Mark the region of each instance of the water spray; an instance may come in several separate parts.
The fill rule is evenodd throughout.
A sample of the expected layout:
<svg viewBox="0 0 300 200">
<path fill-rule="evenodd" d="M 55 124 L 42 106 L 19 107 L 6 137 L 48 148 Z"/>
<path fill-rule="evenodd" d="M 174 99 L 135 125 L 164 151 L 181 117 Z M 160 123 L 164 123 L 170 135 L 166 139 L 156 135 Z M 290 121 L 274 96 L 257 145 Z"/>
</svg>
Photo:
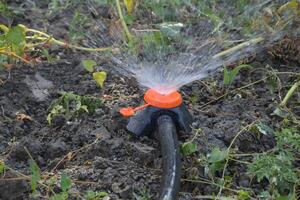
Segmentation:
<svg viewBox="0 0 300 200">
<path fill-rule="evenodd" d="M 191 131 L 190 125 L 192 121 L 192 118 L 186 107 L 183 103 L 182 97 L 179 92 L 175 91 L 168 94 L 162 94 L 153 89 L 146 90 L 144 97 L 144 105 L 134 108 L 130 107 L 120 109 L 120 113 L 125 117 L 129 117 L 129 121 L 127 127 L 128 130 L 138 137 L 143 136 L 151 136 L 156 132 L 160 144 L 163 162 L 163 172 L 161 184 L 161 189 L 159 197 L 160 200 L 172 200 L 176 199 L 180 187 L 181 169 L 181 159 L 177 136 L 178 131 L 182 131 L 189 134 Z"/>
</svg>

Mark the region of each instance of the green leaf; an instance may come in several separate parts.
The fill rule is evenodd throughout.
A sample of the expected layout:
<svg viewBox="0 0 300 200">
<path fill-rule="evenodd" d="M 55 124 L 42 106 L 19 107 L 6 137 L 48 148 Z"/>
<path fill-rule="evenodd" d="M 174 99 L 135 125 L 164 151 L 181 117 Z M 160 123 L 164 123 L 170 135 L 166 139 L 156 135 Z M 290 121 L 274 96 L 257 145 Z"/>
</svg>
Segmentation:
<svg viewBox="0 0 300 200">
<path fill-rule="evenodd" d="M 210 154 L 209 153 L 208 158 L 207 160 L 209 164 L 209 169 L 212 175 L 214 176 L 216 172 L 222 169 L 223 169 L 225 161 L 228 157 L 229 156 L 228 151 L 228 149 L 224 150 L 221 151 L 219 148 L 214 148 Z"/>
<path fill-rule="evenodd" d="M 97 192 L 91 191 L 87 191 L 86 196 L 85 194 L 85 199 L 88 200 L 100 200 L 104 197 L 108 196 L 108 193 L 104 192 Z"/>
<path fill-rule="evenodd" d="M 61 177 L 60 185 L 63 192 L 67 192 L 71 187 L 72 182 L 71 181 L 71 180 L 67 175 L 63 173 Z"/>
<path fill-rule="evenodd" d="M 100 87 L 103 87 L 104 81 L 106 80 L 106 76 L 107 76 L 106 72 L 102 71 L 100 72 L 94 72 L 93 74 L 93 78 Z"/>
<path fill-rule="evenodd" d="M 62 193 L 56 194 L 50 197 L 50 200 L 67 200 L 68 198 L 68 194 L 64 192 L 60 192 Z"/>
<path fill-rule="evenodd" d="M 31 178 L 30 184 L 31 186 L 32 191 L 35 191 L 36 190 L 38 185 L 38 181 L 42 180 L 41 179 L 41 171 L 40 169 L 34 160 L 30 159 L 29 164 L 30 164 Z"/>
<path fill-rule="evenodd" d="M 5 165 L 3 161 L 0 161 L 0 175 L 4 173 L 5 171 Z"/>
<path fill-rule="evenodd" d="M 87 59 L 89 60 L 82 60 L 82 64 L 85 69 L 90 72 L 93 72 L 94 71 L 94 67 L 98 64 L 93 60 Z"/>
<path fill-rule="evenodd" d="M 264 135 L 272 135 L 274 134 L 274 130 L 267 125 L 261 122 L 260 121 L 257 125 L 256 123 L 256 126 L 259 132 L 263 134 Z"/>
<path fill-rule="evenodd" d="M 229 85 L 231 82 L 231 74 L 229 70 L 228 71 L 227 67 L 224 67 L 224 71 L 223 80 L 224 85 Z"/>
<path fill-rule="evenodd" d="M 276 136 L 277 143 L 277 147 L 278 147 L 281 149 L 288 149 L 292 151 L 300 152 L 300 135 L 297 129 L 287 128 L 285 128 L 280 131 L 276 132 L 275 136 Z"/>
<path fill-rule="evenodd" d="M 248 191 L 240 190 L 238 192 L 238 200 L 246 200 L 250 199 L 250 193 Z"/>
<path fill-rule="evenodd" d="M 133 12 L 135 3 L 134 0 L 124 0 L 124 3 L 129 14 L 131 14 Z"/>
<path fill-rule="evenodd" d="M 22 55 L 25 47 L 26 42 L 25 39 L 25 32 L 23 28 L 19 26 L 14 27 L 10 28 L 6 35 L 6 39 L 8 44 L 11 45 L 12 49 L 12 51 L 18 54 L 18 55 Z"/>
<path fill-rule="evenodd" d="M 208 161 L 211 163 L 219 162 L 224 161 L 228 158 L 229 154 L 228 156 L 228 150 L 226 149 L 227 150 L 222 150 L 222 151 L 218 148 L 214 148 L 208 157 Z"/>
<path fill-rule="evenodd" d="M 278 116 L 282 118 L 285 118 L 289 116 L 289 113 L 281 108 L 279 107 L 277 107 L 273 112 L 273 114 Z"/>
<path fill-rule="evenodd" d="M 295 184 L 299 182 L 299 180 L 295 172 L 295 168 L 293 166 L 294 159 L 292 154 L 286 151 L 281 151 L 277 154 L 273 153 L 262 155 L 256 156 L 253 161 L 248 167 L 248 173 L 253 176 L 257 178 L 258 182 L 260 182 L 264 179 L 267 179 L 271 185 L 276 187 L 280 193 L 293 190 Z"/>
<path fill-rule="evenodd" d="M 197 149 L 197 145 L 195 143 L 191 142 L 186 142 L 182 144 L 181 147 L 181 151 L 184 156 L 188 156 L 194 153 L 194 151 L 195 153 Z"/>
<path fill-rule="evenodd" d="M 236 67 L 232 70 L 231 71 L 229 70 L 225 67 L 224 68 L 224 76 L 223 81 L 224 85 L 228 85 L 227 86 L 232 84 L 235 78 L 241 69 L 246 68 L 253 68 L 249 65 L 243 64 L 244 65 L 240 65 Z"/>
</svg>

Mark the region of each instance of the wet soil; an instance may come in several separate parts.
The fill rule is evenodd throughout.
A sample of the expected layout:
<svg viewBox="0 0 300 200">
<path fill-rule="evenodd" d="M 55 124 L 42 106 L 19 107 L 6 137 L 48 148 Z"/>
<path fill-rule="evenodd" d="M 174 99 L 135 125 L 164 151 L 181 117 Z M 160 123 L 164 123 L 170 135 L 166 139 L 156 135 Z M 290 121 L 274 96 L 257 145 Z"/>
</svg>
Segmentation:
<svg viewBox="0 0 300 200">
<path fill-rule="evenodd" d="M 82 66 L 80 60 L 87 57 L 86 53 L 63 50 L 59 53 L 60 59 L 50 63 L 44 62 L 31 67 L 20 64 L 8 72 L 0 71 L 0 78 L 7 81 L 0 88 L 0 158 L 9 167 L 24 174 L 29 174 L 28 154 L 24 147 L 26 147 L 43 172 L 54 174 L 60 174 L 64 171 L 74 180 L 74 190 L 83 193 L 88 190 L 108 192 L 110 199 L 134 199 L 133 194 L 147 188 L 154 200 L 160 188 L 161 167 L 161 157 L 158 143 L 155 139 L 146 137 L 138 138 L 133 136 L 125 129 L 126 121 L 117 113 L 120 107 L 139 104 L 143 93 L 135 81 L 115 74 L 113 70 L 107 70 L 108 76 L 104 87 L 100 88 L 96 85 L 90 74 Z M 197 81 L 188 85 L 181 89 L 184 99 L 189 111 L 193 116 L 193 133 L 188 136 L 184 135 L 180 137 L 182 142 L 193 137 L 197 129 L 203 130 L 196 139 L 197 151 L 193 156 L 183 158 L 183 166 L 182 173 L 184 179 L 208 178 L 205 169 L 197 166 L 197 160 L 201 154 L 206 154 L 214 147 L 227 148 L 240 129 L 256 120 L 260 120 L 275 129 L 279 119 L 272 114 L 280 101 L 277 92 L 273 93 L 267 80 L 261 81 L 246 88 L 232 92 L 217 100 L 215 98 L 227 92 L 222 86 L 222 73 L 204 81 Z M 77 119 L 70 121 L 56 119 L 51 126 L 46 122 L 47 110 L 51 102 L 59 97 L 59 91 L 72 91 L 76 94 L 83 95 L 91 95 L 104 100 L 103 105 L 92 114 L 86 114 Z M 238 76 L 230 90 L 255 82 L 267 76 L 268 65 L 279 71 L 299 71 L 297 61 L 291 60 L 286 62 L 279 58 L 271 56 L 266 49 L 259 55 L 255 55 L 250 63 L 255 70 L 242 72 Z M 250 153 L 266 151 L 274 146 L 274 140 L 272 135 L 263 135 L 249 130 L 243 132 L 237 139 L 233 146 L 238 153 Z M 0 178 L 0 199 L 6 200 L 15 199 L 31 199 L 30 194 L 31 190 L 28 181 L 11 179 L 19 176 L 15 173 L 7 172 Z M 264 183 L 257 183 L 249 179 L 244 165 L 234 163 L 228 168 L 228 173 L 234 174 L 233 187 L 251 187 L 255 192 L 259 192 L 265 187 Z M 210 185 L 182 181 L 182 187 L 179 200 L 187 200 L 198 194 L 205 195 L 210 195 L 217 192 L 217 188 Z M 66 32 L 66 28 L 62 26 L 62 20 L 56 19 L 50 26 L 49 30 L 59 36 Z M 36 28 L 41 26 L 39 20 L 35 21 L 29 16 L 21 22 Z M 16 112 L 30 116 L 33 120 L 16 120 Z M 103 63 L 99 68 L 109 68 L 100 57 L 99 63 Z M 288 82 L 292 79 L 285 75 L 282 82 Z M 206 86 L 215 82 L 215 88 Z M 68 15 L 65 13 L 58 16 Z"/>
</svg>

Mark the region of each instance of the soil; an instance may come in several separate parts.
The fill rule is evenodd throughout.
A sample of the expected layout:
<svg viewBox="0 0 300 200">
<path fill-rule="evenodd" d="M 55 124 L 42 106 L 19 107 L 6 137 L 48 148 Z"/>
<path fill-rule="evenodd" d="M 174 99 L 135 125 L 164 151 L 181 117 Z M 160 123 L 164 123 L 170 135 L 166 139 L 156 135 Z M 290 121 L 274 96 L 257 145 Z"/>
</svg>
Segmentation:
<svg viewBox="0 0 300 200">
<path fill-rule="evenodd" d="M 161 174 L 161 157 L 158 143 L 155 139 L 146 137 L 138 138 L 131 135 L 126 129 L 126 120 L 119 115 L 118 111 L 119 107 L 139 105 L 143 92 L 135 81 L 117 74 L 112 70 L 107 70 L 108 76 L 103 89 L 97 86 L 89 73 L 81 66 L 81 59 L 89 57 L 86 53 L 68 50 L 52 49 L 51 53 L 59 55 L 60 59 L 51 63 L 43 62 L 34 66 L 24 66 L 20 64 L 12 69 L 9 73 L 5 71 L 0 71 L 0 78 L 7 81 L 0 88 L 0 147 L 1 159 L 11 168 L 24 174 L 30 174 L 28 161 L 29 156 L 24 147 L 26 147 L 43 172 L 51 174 L 60 174 L 65 171 L 75 181 L 73 187 L 75 191 L 84 192 L 88 190 L 108 192 L 110 199 L 134 199 L 133 194 L 147 188 L 154 199 L 158 193 Z M 280 101 L 278 95 L 273 93 L 267 81 L 262 81 L 247 88 L 230 93 L 219 100 L 214 100 L 226 91 L 222 87 L 222 74 L 219 73 L 204 81 L 197 81 L 183 87 L 181 91 L 189 111 L 193 117 L 193 134 L 181 136 L 181 143 L 193 137 L 197 129 L 202 130 L 196 139 L 197 151 L 193 156 L 183 158 L 183 164 L 182 175 L 184 179 L 208 178 L 204 168 L 197 167 L 197 158 L 208 153 L 214 147 L 227 148 L 232 140 L 242 128 L 258 119 L 276 130 L 279 119 L 272 114 Z M 77 119 L 70 121 L 56 118 L 51 126 L 45 121 L 50 103 L 59 96 L 59 91 L 72 91 L 76 94 L 83 95 L 91 95 L 104 100 L 103 105 L 92 114 L 86 114 Z M 231 90 L 264 78 L 267 74 L 266 70 L 268 65 L 279 71 L 299 71 L 297 60 L 274 58 L 265 50 L 259 55 L 255 55 L 249 63 L 257 70 L 241 72 L 230 89 Z M 16 18 L 13 23 L 23 23 L 30 27 L 37 28 L 44 27 L 57 37 L 64 38 L 67 31 L 65 18 L 71 19 L 70 13 L 64 11 L 49 21 L 44 21 L 36 18 L 42 16 L 42 12 L 34 12 L 21 19 Z M 274 139 L 272 135 L 257 134 L 257 132 L 248 130 L 243 132 L 237 139 L 233 147 L 240 153 L 249 153 L 266 151 L 274 146 Z M 31 199 L 30 195 L 31 191 L 28 181 L 8 179 L 18 177 L 17 173 L 7 172 L 0 178 L 0 199 L 6 200 Z M 227 173 L 234 174 L 233 187 L 250 187 L 257 193 L 263 190 L 265 184 L 251 181 L 247 175 L 245 165 L 231 164 Z M 197 195 L 210 195 L 217 192 L 217 188 L 210 185 L 182 181 L 179 200 L 188 200 Z M 32 120 L 16 120 L 16 112 L 30 116 Z M 101 64 L 100 68 L 110 69 L 107 62 L 97 58 Z M 215 92 L 207 84 L 216 82 Z M 282 76 L 283 83 L 292 80 L 287 76 Z M 42 9 L 45 5 L 39 5 Z"/>
</svg>

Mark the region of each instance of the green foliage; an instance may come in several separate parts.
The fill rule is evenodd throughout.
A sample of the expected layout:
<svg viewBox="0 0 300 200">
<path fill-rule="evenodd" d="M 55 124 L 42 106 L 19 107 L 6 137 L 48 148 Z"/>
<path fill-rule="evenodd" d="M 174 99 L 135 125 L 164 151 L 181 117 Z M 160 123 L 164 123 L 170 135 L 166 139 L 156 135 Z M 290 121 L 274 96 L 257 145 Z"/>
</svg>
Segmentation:
<svg viewBox="0 0 300 200">
<path fill-rule="evenodd" d="M 128 44 L 128 49 L 131 54 L 138 55 L 143 55 L 144 60 L 153 62 L 154 61 L 158 58 L 163 57 L 167 55 L 175 50 L 171 43 L 170 39 L 164 35 L 163 35 L 161 31 L 157 31 L 159 32 L 156 32 L 144 34 L 138 37 L 133 38 Z"/>
<path fill-rule="evenodd" d="M 144 188 L 140 190 L 139 189 L 138 194 L 134 193 L 133 193 L 135 197 L 136 200 L 151 200 L 152 198 L 148 189 L 146 188 Z"/>
<path fill-rule="evenodd" d="M 70 178 L 65 174 L 63 173 L 60 180 L 60 189 L 63 190 L 59 193 L 54 194 L 50 199 L 53 200 L 67 200 L 69 196 L 69 190 L 71 187 L 72 182 Z"/>
<path fill-rule="evenodd" d="M 249 197 L 251 197 L 249 192 L 248 191 L 240 190 L 239 189 L 237 199 L 240 200 L 247 200 L 251 198 Z"/>
<path fill-rule="evenodd" d="M 218 171 L 222 170 L 224 166 L 226 159 L 228 159 L 229 153 L 227 149 L 225 150 L 221 150 L 217 147 L 218 148 L 214 148 L 211 153 L 207 156 L 207 160 L 209 169 L 213 177 L 214 175 L 215 177 L 215 173 Z"/>
<path fill-rule="evenodd" d="M 70 178 L 64 173 L 63 173 L 61 177 L 60 185 L 63 192 L 67 192 L 71 187 L 71 183 L 72 183 Z"/>
<path fill-rule="evenodd" d="M 48 109 L 49 111 L 47 118 L 48 123 L 51 124 L 53 118 L 59 115 L 65 116 L 64 117 L 68 120 L 78 117 L 83 113 L 90 113 L 94 112 L 96 108 L 101 107 L 99 106 L 103 103 L 100 99 L 90 96 L 81 96 L 77 95 L 72 92 L 61 92 L 61 97 L 53 101 Z"/>
<path fill-rule="evenodd" d="M 9 28 L 2 26 L 0 27 L 3 32 L 4 33 L 0 35 L 0 50 L 2 51 L 4 50 L 7 52 L 12 52 L 20 56 L 23 54 L 26 43 L 25 38 L 25 32 L 24 28 L 20 26 L 16 26 Z"/>
<path fill-rule="evenodd" d="M 30 159 L 29 161 L 31 174 L 31 180 L 30 182 L 31 188 L 33 192 L 34 193 L 35 193 L 38 187 L 38 183 L 41 179 L 41 171 L 39 167 L 34 160 Z"/>
<path fill-rule="evenodd" d="M 103 87 L 104 83 L 106 79 L 107 74 L 105 73 L 107 72 L 101 71 L 99 72 L 94 72 L 93 74 L 93 78 L 96 82 L 98 86 Z"/>
<path fill-rule="evenodd" d="M 86 192 L 85 199 L 88 200 L 100 200 L 109 195 L 107 194 L 109 193 L 103 192 L 98 192 L 90 191 L 90 190 Z"/>
<path fill-rule="evenodd" d="M 259 133 L 263 134 L 264 135 L 272 135 L 274 134 L 274 130 L 270 127 L 264 123 L 260 121 L 261 122 L 258 122 L 255 126 L 255 127 Z"/>
<path fill-rule="evenodd" d="M 14 13 L 11 8 L 9 8 L 7 4 L 5 2 L 1 1 L 0 2 L 0 15 L 11 18 L 12 17 L 14 16 Z"/>
<path fill-rule="evenodd" d="M 48 17 L 52 16 L 56 16 L 55 15 L 63 10 L 68 8 L 71 4 L 72 2 L 73 4 L 72 0 L 50 0 L 50 1 L 48 5 L 48 11 L 47 15 Z"/>
<path fill-rule="evenodd" d="M 25 32 L 23 28 L 19 26 L 17 26 L 9 29 L 9 30 L 6 34 L 6 39 L 7 45 L 9 45 L 10 46 L 12 51 L 17 53 L 18 55 L 22 55 L 25 47 L 26 42 L 25 41 Z"/>
<path fill-rule="evenodd" d="M 227 67 L 224 67 L 224 77 L 223 82 L 225 86 L 230 86 L 233 82 L 235 78 L 241 69 L 246 68 L 251 68 L 251 66 L 249 65 L 240 65 L 236 67 L 232 70 L 228 70 Z"/>
<path fill-rule="evenodd" d="M 277 190 L 280 195 L 284 195 L 287 191 L 291 194 L 294 192 L 293 189 L 295 185 L 299 183 L 299 178 L 296 173 L 294 165 L 295 156 L 299 153 L 300 149 L 300 136 L 297 129 L 292 128 L 288 129 L 287 128 L 275 133 L 277 143 L 275 148 L 273 152 L 255 157 L 253 161 L 249 166 L 248 171 L 249 174 L 256 177 L 259 182 L 264 179 L 268 180 L 270 184 L 271 188 L 275 188 L 272 194 L 276 193 Z"/>
<path fill-rule="evenodd" d="M 285 128 L 280 131 L 276 132 L 277 148 L 281 150 L 282 149 L 288 150 L 292 152 L 300 152 L 300 135 L 297 129 L 287 128 Z"/>
<path fill-rule="evenodd" d="M 298 182 L 298 179 L 294 170 L 292 163 L 294 159 L 293 158 L 291 154 L 280 152 L 279 154 L 263 155 L 256 157 L 253 162 L 249 166 L 249 174 L 256 176 L 259 182 L 265 178 L 269 181 L 270 184 L 275 186 L 276 187 L 277 187 L 280 192 L 285 192 L 283 191 L 287 190 L 291 192 L 292 187 Z"/>
<path fill-rule="evenodd" d="M 82 60 L 82 64 L 85 69 L 90 72 L 93 72 L 92 77 L 93 75 L 93 78 L 96 82 L 98 86 L 103 87 L 104 83 L 106 79 L 107 75 L 105 71 L 95 72 L 94 71 L 94 67 L 98 64 L 93 60 L 89 60 L 90 59 L 86 60 Z"/>
<path fill-rule="evenodd" d="M 97 64 L 94 60 L 86 59 L 88 60 L 83 60 L 81 61 L 83 66 L 86 70 L 90 72 L 94 72 L 94 68 Z"/>
<path fill-rule="evenodd" d="M 88 16 L 83 15 L 79 10 L 76 10 L 74 14 L 71 22 L 69 28 L 69 37 L 70 41 L 74 41 L 79 40 L 84 38 L 85 33 L 87 24 L 88 24 L 89 20 L 87 17 Z"/>
<path fill-rule="evenodd" d="M 0 160 L 0 175 L 4 173 L 5 171 L 5 167 L 6 169 L 4 162 Z"/>
<path fill-rule="evenodd" d="M 182 154 L 185 156 L 188 156 L 196 152 L 197 150 L 197 145 L 195 143 L 188 141 L 190 142 L 186 142 L 182 144 L 180 149 Z"/>
</svg>

